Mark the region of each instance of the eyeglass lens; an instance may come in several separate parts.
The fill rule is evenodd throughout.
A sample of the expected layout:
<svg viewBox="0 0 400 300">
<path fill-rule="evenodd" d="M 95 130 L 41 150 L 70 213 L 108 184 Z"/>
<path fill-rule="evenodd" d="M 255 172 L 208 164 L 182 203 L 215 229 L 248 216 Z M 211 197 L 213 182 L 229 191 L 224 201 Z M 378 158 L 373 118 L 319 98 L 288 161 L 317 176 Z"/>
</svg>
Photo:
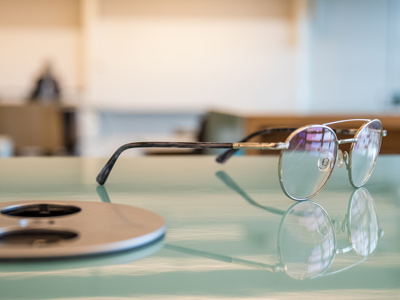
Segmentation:
<svg viewBox="0 0 400 300">
<path fill-rule="evenodd" d="M 322 189 L 329 177 L 335 164 L 337 151 L 336 136 L 331 128 L 320 126 L 314 126 L 305 129 L 299 132 L 292 137 L 289 142 L 289 148 L 282 153 L 280 163 L 281 168 L 280 173 L 282 186 L 288 196 L 298 200 L 303 200 L 312 197 Z"/>
<path fill-rule="evenodd" d="M 351 174 L 351 180 L 354 186 L 359 187 L 366 183 L 370 176 L 374 167 L 376 160 L 380 150 L 382 135 L 382 125 L 379 120 L 375 120 L 365 125 L 362 129 L 357 136 L 358 141 L 354 145 L 350 153 L 351 169 L 350 176 Z"/>
<path fill-rule="evenodd" d="M 374 252 L 377 246 L 379 238 L 379 224 L 372 197 L 366 189 L 362 188 L 355 192 L 350 206 L 349 215 L 349 229 L 354 250 L 361 255 L 365 257 Z"/>
<path fill-rule="evenodd" d="M 286 267 L 286 271 L 289 276 L 298 280 L 315 277 L 321 274 L 328 269 L 332 262 L 335 254 L 335 235 L 333 226 L 327 213 L 318 205 L 312 202 L 307 201 L 296 204 L 293 208 L 289 210 L 281 226 L 279 245 L 281 261 Z"/>
</svg>

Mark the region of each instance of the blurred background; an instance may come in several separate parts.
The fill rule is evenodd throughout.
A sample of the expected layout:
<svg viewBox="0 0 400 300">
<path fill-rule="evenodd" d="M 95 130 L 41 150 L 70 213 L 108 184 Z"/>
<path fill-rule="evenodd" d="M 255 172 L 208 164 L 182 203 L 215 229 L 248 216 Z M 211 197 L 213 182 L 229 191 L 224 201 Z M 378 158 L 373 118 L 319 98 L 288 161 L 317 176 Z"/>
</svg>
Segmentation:
<svg viewBox="0 0 400 300">
<path fill-rule="evenodd" d="M 247 133 L 264 127 L 282 125 L 299 126 L 315 122 L 325 122 L 352 117 L 378 117 L 390 133 L 383 153 L 398 153 L 400 136 L 400 1 L 392 0 L 21 0 L 0 0 L 0 156 L 61 155 L 108 156 L 122 143 L 138 141 L 200 141 L 233 142 Z M 130 150 L 126 155 L 160 154 L 172 152 L 144 150 Z"/>
</svg>

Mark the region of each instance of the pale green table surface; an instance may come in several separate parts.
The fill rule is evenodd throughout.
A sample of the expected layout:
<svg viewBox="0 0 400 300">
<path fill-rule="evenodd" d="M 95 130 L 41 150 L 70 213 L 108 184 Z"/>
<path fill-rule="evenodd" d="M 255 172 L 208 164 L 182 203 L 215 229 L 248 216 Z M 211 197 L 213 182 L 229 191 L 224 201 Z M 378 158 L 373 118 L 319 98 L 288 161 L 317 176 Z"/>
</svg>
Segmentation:
<svg viewBox="0 0 400 300">
<path fill-rule="evenodd" d="M 0 160 L 0 202 L 34 200 L 108 201 L 127 204 L 153 211 L 164 217 L 168 226 L 166 238 L 147 247 L 115 255 L 94 258 L 35 263 L 0 264 L 0 299 L 213 299 L 400 299 L 400 156 L 379 156 L 374 173 L 365 187 L 372 196 L 382 234 L 375 251 L 365 258 L 354 251 L 336 254 L 331 265 L 327 271 L 313 279 L 296 280 L 278 268 L 268 270 L 268 265 L 279 265 L 282 245 L 278 246 L 278 235 L 283 213 L 295 203 L 282 193 L 278 179 L 278 156 L 252 157 L 235 157 L 224 165 L 217 164 L 212 156 L 183 156 L 179 157 L 160 157 L 120 158 L 103 190 L 96 187 L 95 177 L 106 160 L 89 158 L 17 158 Z M 312 200 L 322 206 L 336 225 L 336 249 L 344 249 L 350 245 L 349 236 L 345 229 L 349 202 L 354 190 L 349 183 L 346 170 L 336 168 L 329 182 L 322 192 Z M 221 176 L 233 180 L 241 189 L 241 195 L 221 180 Z M 293 244 L 294 251 L 302 252 Z"/>
</svg>

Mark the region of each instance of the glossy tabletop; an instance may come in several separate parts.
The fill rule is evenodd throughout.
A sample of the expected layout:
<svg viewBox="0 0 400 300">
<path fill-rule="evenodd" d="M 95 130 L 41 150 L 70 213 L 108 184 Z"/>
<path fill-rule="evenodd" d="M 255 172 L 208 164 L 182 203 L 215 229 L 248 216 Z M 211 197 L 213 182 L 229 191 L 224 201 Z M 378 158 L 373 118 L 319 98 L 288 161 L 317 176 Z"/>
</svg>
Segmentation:
<svg viewBox="0 0 400 300">
<path fill-rule="evenodd" d="M 380 156 L 371 178 L 364 188 L 356 190 L 350 185 L 345 168 L 336 168 L 324 190 L 311 201 L 296 202 L 286 197 L 281 190 L 278 178 L 278 156 L 246 157 L 235 157 L 223 165 L 216 164 L 212 156 L 159 157 L 120 158 L 104 188 L 97 185 L 94 179 L 106 160 L 90 158 L 16 158 L 0 160 L 0 203 L 31 200 L 50 201 L 54 200 L 108 202 L 131 205 L 155 212 L 165 219 L 167 226 L 166 236 L 147 246 L 117 254 L 86 258 L 35 262 L 0 262 L 0 299 L 254 299 L 400 299 L 400 156 Z"/>
</svg>

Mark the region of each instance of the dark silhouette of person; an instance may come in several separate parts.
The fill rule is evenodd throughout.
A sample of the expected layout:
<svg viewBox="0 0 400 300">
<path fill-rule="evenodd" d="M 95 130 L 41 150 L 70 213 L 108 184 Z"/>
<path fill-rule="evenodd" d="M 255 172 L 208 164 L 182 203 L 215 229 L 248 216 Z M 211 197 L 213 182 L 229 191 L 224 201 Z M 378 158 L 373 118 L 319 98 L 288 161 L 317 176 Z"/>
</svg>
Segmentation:
<svg viewBox="0 0 400 300">
<path fill-rule="evenodd" d="M 30 97 L 30 102 L 40 102 L 48 104 L 56 102 L 59 102 L 60 98 L 60 89 L 59 85 L 57 81 L 53 76 L 52 69 L 50 64 L 46 64 L 43 72 L 35 83 L 35 87 Z"/>
</svg>

